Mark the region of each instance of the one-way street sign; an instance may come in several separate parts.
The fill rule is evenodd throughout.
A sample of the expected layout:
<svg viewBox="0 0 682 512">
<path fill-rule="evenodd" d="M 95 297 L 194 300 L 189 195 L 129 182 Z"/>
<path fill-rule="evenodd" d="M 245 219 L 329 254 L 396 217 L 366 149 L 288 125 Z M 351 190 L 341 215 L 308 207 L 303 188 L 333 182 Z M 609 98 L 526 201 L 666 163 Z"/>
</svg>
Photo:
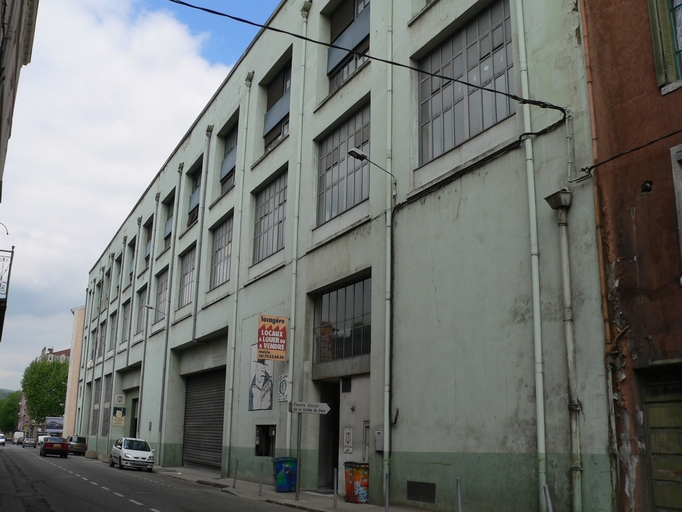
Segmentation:
<svg viewBox="0 0 682 512">
<path fill-rule="evenodd" d="M 330 411 L 330 407 L 328 403 L 300 402 L 290 402 L 290 412 L 295 413 L 322 414 L 326 414 Z"/>
</svg>

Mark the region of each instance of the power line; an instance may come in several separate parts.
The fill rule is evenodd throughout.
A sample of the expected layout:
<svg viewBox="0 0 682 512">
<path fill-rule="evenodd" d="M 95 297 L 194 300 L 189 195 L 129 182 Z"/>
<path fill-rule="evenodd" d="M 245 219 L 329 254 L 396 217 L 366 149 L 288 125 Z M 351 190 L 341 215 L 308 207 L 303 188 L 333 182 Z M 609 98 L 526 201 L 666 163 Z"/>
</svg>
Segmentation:
<svg viewBox="0 0 682 512">
<path fill-rule="evenodd" d="M 307 42 L 345 51 L 372 60 L 413 71 L 446 81 L 454 82 L 495 94 L 499 94 L 509 98 L 522 104 L 527 104 L 537 106 L 541 108 L 557 110 L 562 113 L 562 122 L 567 116 L 567 112 L 565 108 L 547 102 L 525 98 L 509 93 L 492 89 L 471 83 L 458 79 L 425 71 L 413 66 L 355 51 L 347 48 L 311 38 L 282 29 L 257 23 L 249 20 L 211 9 L 191 4 L 182 0 L 169 0 L 170 2 L 210 14 L 227 18 L 234 21 L 252 26 L 257 28 L 287 35 Z"/>
</svg>

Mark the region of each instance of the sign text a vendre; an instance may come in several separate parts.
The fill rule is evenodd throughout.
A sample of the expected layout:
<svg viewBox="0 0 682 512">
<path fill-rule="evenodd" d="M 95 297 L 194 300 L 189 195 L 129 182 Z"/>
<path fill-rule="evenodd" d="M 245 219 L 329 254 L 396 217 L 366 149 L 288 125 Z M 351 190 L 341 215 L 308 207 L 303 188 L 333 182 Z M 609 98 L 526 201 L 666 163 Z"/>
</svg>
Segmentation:
<svg viewBox="0 0 682 512">
<path fill-rule="evenodd" d="M 257 359 L 262 359 L 282 361 L 286 361 L 286 350 L 287 334 L 288 318 L 266 315 L 259 315 L 258 330 L 258 341 L 257 346 L 258 352 Z"/>
</svg>

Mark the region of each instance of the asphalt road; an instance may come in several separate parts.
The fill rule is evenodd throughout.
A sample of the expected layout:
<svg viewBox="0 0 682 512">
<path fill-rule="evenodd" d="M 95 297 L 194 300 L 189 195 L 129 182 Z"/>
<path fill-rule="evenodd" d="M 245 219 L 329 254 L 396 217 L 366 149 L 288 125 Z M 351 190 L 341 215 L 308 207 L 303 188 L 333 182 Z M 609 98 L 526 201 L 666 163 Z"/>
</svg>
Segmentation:
<svg viewBox="0 0 682 512">
<path fill-rule="evenodd" d="M 113 468 L 100 461 L 72 455 L 65 459 L 55 456 L 39 457 L 39 449 L 8 445 L 0 448 L 0 512 L 66 512 L 119 511 L 186 512 L 194 511 L 267 512 L 283 511 L 280 506 L 222 493 L 219 489 L 173 478 L 163 474 L 152 472 Z"/>
</svg>

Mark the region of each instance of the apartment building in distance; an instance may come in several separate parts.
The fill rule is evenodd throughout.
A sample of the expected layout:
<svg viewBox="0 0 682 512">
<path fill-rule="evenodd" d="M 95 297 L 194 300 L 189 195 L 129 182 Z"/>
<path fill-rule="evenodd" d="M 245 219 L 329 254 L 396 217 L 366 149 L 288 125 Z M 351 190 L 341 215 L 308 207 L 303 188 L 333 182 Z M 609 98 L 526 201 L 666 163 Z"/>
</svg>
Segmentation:
<svg viewBox="0 0 682 512">
<path fill-rule="evenodd" d="M 143 193 L 89 272 L 75 426 L 98 456 L 106 458 L 117 436 L 145 437 L 155 449 L 158 465 L 204 464 L 232 477 L 239 460 L 239 477 L 258 482 L 260 462 L 297 453 L 298 421 L 288 402 L 327 402 L 328 415 L 303 414 L 300 489 L 330 489 L 336 467 L 343 493 L 345 463 L 365 464 L 369 474 L 369 501 L 444 511 L 456 511 L 456 480 L 460 477 L 464 510 L 545 510 L 545 485 L 556 510 L 613 510 L 614 457 L 610 452 L 610 419 L 593 183 L 578 170 L 593 163 L 588 90 L 579 10 L 544 0 L 314 0 L 282 0 L 266 24 L 295 35 L 261 30 Z"/>
</svg>

